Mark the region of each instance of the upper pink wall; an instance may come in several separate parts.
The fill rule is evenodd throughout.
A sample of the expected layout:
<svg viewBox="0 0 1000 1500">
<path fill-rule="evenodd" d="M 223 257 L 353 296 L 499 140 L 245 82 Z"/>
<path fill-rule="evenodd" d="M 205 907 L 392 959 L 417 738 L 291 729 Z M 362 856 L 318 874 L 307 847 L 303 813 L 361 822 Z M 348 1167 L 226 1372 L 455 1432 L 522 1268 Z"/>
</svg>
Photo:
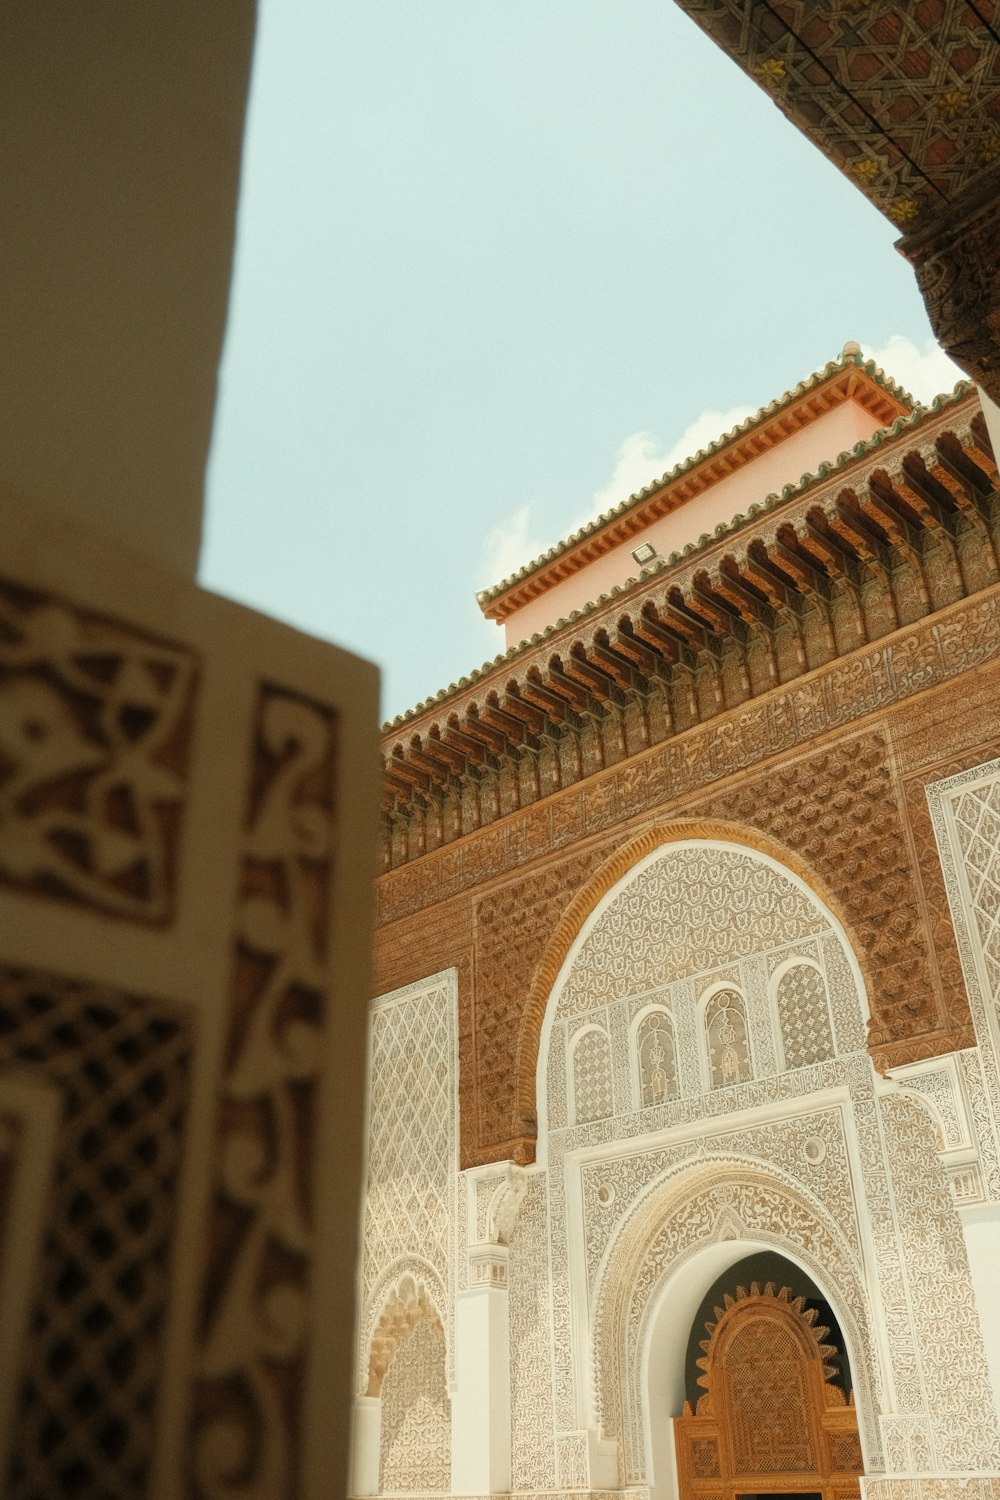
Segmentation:
<svg viewBox="0 0 1000 1500">
<path fill-rule="evenodd" d="M 827 412 L 674 511 L 521 607 L 504 622 L 507 647 L 517 644 L 638 574 L 639 569 L 630 553 L 641 542 L 650 541 L 663 559 L 736 516 L 788 484 L 797 484 L 802 476 L 870 437 L 881 424 L 855 401 L 847 401 Z"/>
</svg>

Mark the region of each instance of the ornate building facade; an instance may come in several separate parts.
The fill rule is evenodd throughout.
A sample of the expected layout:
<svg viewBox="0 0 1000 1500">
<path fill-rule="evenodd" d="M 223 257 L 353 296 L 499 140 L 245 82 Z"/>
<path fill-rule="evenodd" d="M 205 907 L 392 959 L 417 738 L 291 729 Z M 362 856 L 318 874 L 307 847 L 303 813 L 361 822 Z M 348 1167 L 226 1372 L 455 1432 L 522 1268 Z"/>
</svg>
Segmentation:
<svg viewBox="0 0 1000 1500">
<path fill-rule="evenodd" d="M 509 629 L 507 653 L 384 729 L 384 838 L 370 1035 L 369 1139 L 355 1386 L 353 1494 L 631 1494 L 651 1500 L 817 1494 L 831 1500 L 1000 1495 L 1000 1326 L 992 1283 L 1000 1257 L 1000 482 L 981 403 L 970 385 L 921 408 L 849 344 L 841 357 L 737 429 L 479 599 Z"/>
</svg>

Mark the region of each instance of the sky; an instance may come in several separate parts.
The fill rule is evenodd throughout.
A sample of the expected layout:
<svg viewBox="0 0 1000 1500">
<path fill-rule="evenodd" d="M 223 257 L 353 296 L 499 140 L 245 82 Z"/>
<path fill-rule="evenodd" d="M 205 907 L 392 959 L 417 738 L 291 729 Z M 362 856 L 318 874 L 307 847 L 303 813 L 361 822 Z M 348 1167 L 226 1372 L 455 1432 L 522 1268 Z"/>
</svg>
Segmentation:
<svg viewBox="0 0 1000 1500">
<path fill-rule="evenodd" d="M 200 575 L 203 584 L 380 663 L 383 719 L 414 706 L 503 650 L 502 632 L 482 617 L 474 596 L 804 379 L 854 339 L 920 400 L 952 387 L 960 374 L 935 345 L 911 270 L 893 248 L 897 232 L 670 0 L 262 0 L 247 123 L 233 285 L 208 476 L 207 516 Z"/>
</svg>

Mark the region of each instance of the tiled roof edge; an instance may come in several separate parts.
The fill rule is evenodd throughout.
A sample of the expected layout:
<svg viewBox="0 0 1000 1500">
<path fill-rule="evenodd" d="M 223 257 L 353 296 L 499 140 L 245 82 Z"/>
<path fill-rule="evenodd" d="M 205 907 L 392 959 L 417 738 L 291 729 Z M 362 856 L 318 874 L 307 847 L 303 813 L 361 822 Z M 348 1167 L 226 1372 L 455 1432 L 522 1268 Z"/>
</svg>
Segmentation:
<svg viewBox="0 0 1000 1500">
<path fill-rule="evenodd" d="M 787 484 L 779 493 L 773 492 L 760 502 L 749 505 L 746 513 L 739 513 L 728 523 L 719 523 L 711 534 L 704 533 L 697 542 L 687 543 L 681 552 L 674 552 L 622 583 L 513 646 L 381 726 L 381 733 L 388 734 L 398 730 L 428 710 L 479 682 L 504 664 L 512 662 L 567 626 L 598 611 L 611 601 L 728 535 L 733 535 L 778 503 L 796 498 L 909 429 L 916 429 L 928 418 L 940 414 L 947 406 L 958 403 L 976 389 L 971 381 L 959 381 L 952 391 L 936 396 L 929 405 L 914 404 L 911 413 L 900 417 L 889 427 L 879 429 L 868 439 L 839 454 L 833 462 L 822 462 L 816 472 L 803 475 L 797 485 Z"/>
<path fill-rule="evenodd" d="M 518 569 L 514 574 L 475 594 L 480 606 L 489 604 L 508 590 L 589 537 L 597 533 L 649 495 L 680 478 L 698 464 L 720 453 L 738 438 L 746 435 L 758 424 L 775 416 L 785 407 L 807 395 L 825 380 L 851 366 L 865 371 L 886 391 L 914 410 L 919 407 L 912 396 L 872 360 L 865 361 L 862 354 L 846 352 L 747 418 L 740 424 L 619 503 Z"/>
</svg>

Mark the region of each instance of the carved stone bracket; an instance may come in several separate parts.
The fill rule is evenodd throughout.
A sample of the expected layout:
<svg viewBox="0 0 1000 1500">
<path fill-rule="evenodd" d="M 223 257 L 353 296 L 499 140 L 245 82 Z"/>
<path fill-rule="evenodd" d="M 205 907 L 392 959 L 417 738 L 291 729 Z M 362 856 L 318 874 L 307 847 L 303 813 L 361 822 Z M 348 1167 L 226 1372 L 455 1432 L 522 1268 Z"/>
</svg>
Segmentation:
<svg viewBox="0 0 1000 1500">
<path fill-rule="evenodd" d="M 899 240 L 898 249 L 913 265 L 934 333 L 949 355 L 996 401 L 1000 400 L 1000 170 L 981 178 L 973 190 L 950 204 L 933 223 Z"/>
<path fill-rule="evenodd" d="M 964 1207 L 984 1201 L 986 1196 L 980 1160 L 980 1151 L 962 1071 L 955 1053 L 889 1069 L 889 1077 L 925 1108 L 933 1122 L 939 1158 L 947 1177 L 957 1206 Z"/>
<path fill-rule="evenodd" d="M 511 1161 L 498 1164 L 468 1169 L 464 1174 L 468 1202 L 467 1223 L 467 1245 L 470 1287 L 494 1286 L 506 1287 L 508 1283 L 507 1266 L 510 1237 L 528 1186 L 530 1173 Z"/>
</svg>

